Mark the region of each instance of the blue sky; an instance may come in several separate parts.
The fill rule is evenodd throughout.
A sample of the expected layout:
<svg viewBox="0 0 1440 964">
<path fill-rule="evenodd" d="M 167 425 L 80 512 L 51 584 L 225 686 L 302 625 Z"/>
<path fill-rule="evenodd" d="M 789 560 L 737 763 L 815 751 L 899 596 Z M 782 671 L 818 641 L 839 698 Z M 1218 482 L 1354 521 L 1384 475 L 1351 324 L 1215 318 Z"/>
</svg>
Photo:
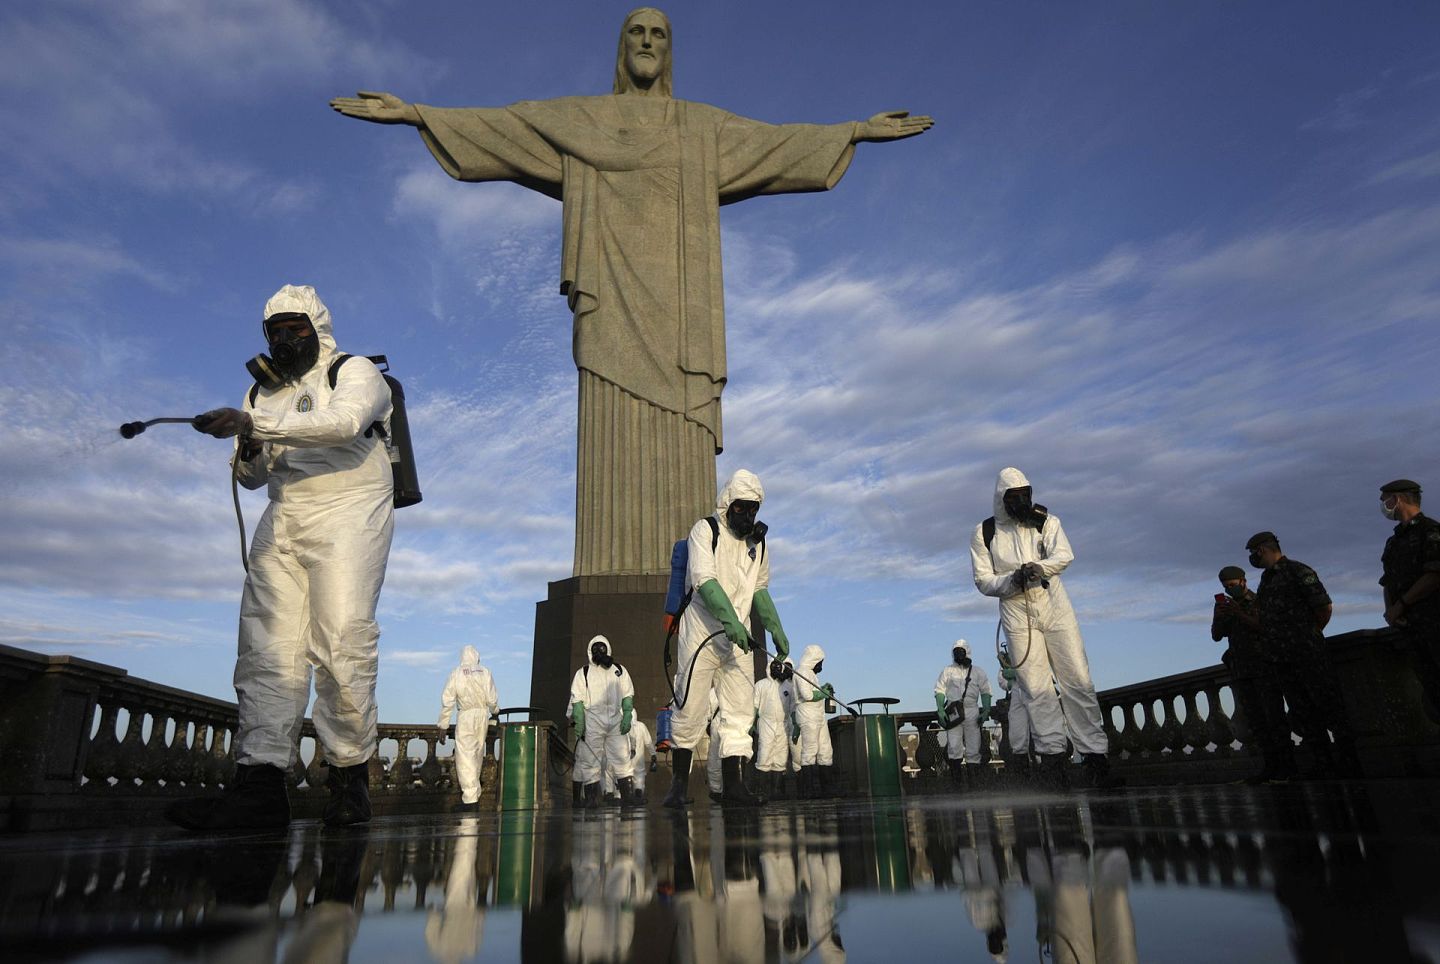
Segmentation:
<svg viewBox="0 0 1440 964">
<path fill-rule="evenodd" d="M 1440 8 L 1416 4 L 725 3 L 672 4 L 676 94 L 766 121 L 838 122 L 902 107 L 937 118 L 930 133 L 898 144 L 861 146 L 846 178 L 829 194 L 755 199 L 723 211 L 730 374 L 721 478 L 743 465 L 765 480 L 776 598 L 793 642 L 825 645 L 827 673 L 843 696 L 893 695 L 920 709 L 955 637 L 992 646 L 996 605 L 973 590 L 966 549 L 1003 465 L 1020 466 L 1065 525 L 1077 557 L 1067 576 L 1100 688 L 1209 665 L 1219 656 L 1206 631 L 1216 572 L 1265 527 L 1320 573 L 1338 603 L 1333 631 L 1378 626 L 1379 484 L 1402 475 L 1439 487 L 1435 374 L 1440 357 Z M 331 307 L 342 349 L 388 355 L 407 392 L 426 502 L 400 512 L 382 609 L 381 719 L 427 721 L 461 645 L 476 644 L 508 704 L 527 701 L 534 604 L 572 563 L 575 382 L 568 313 L 558 290 L 559 204 L 511 185 L 451 183 L 408 129 L 361 124 L 330 112 L 328 98 L 372 88 L 436 106 L 483 105 L 608 90 L 623 5 L 153 0 L 106 4 L 52 1 L 5 4 L 0 19 L 0 310 L 9 349 L 0 441 L 0 643 L 114 663 L 141 677 L 229 699 L 241 571 L 223 444 L 177 427 L 121 442 L 118 423 L 239 403 L 264 301 L 282 283 L 312 283 Z M 251 526 L 264 500 L 246 497 Z"/>
</svg>

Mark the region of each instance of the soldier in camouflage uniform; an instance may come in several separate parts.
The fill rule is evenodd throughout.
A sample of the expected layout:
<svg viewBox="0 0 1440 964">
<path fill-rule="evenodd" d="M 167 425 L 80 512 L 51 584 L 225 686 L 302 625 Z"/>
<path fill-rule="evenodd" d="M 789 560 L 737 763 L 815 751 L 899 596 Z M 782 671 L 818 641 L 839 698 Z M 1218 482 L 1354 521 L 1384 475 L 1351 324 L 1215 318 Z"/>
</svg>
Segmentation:
<svg viewBox="0 0 1440 964">
<path fill-rule="evenodd" d="M 1276 536 L 1269 531 L 1257 533 L 1246 543 L 1251 566 L 1264 569 L 1256 599 L 1255 618 L 1245 621 L 1259 630 L 1263 648 L 1275 654 L 1277 678 L 1288 706 L 1290 725 L 1314 756 L 1316 766 L 1310 775 L 1324 777 L 1361 775 L 1353 735 L 1331 664 L 1323 630 L 1332 613 L 1332 602 L 1313 568 L 1284 556 Z"/>
<path fill-rule="evenodd" d="M 1432 718 L 1440 720 L 1440 590 L 1440 522 L 1424 515 L 1420 510 L 1421 486 L 1412 480 L 1398 479 L 1381 487 L 1382 513 L 1397 522 L 1392 536 L 1387 540 L 1382 557 L 1383 574 L 1380 583 L 1384 589 L 1385 621 L 1402 631 L 1411 650 Z"/>
<path fill-rule="evenodd" d="M 1231 673 L 1231 689 L 1254 743 L 1261 750 L 1263 765 L 1260 773 L 1247 779 L 1252 784 L 1287 781 L 1297 775 L 1290 726 L 1284 711 L 1284 695 L 1274 653 L 1263 648 L 1259 630 L 1252 625 L 1256 620 L 1256 596 L 1246 585 L 1244 570 L 1236 566 L 1225 566 L 1218 575 L 1225 594 L 1217 595 L 1211 627 L 1212 641 L 1228 638 L 1229 645 L 1222 658 Z"/>
</svg>

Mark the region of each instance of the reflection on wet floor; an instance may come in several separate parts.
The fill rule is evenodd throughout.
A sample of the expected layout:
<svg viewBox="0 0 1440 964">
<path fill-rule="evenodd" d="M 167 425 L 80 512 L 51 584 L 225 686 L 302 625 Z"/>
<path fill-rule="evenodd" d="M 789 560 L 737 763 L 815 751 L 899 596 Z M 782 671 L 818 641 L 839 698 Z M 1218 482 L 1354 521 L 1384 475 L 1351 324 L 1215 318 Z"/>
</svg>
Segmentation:
<svg viewBox="0 0 1440 964">
<path fill-rule="evenodd" d="M 202 838 L 164 829 L 0 837 L 0 940 L 9 960 L 146 961 L 551 961 L 820 962 L 917 960 L 1098 962 L 1173 961 L 1440 961 L 1438 784 L 1394 782 L 1143 791 L 1072 797 L 929 797 L 891 802 L 788 803 L 756 811 L 521 813 L 383 818 L 361 831 L 335 832 L 305 821 L 284 833 Z"/>
</svg>

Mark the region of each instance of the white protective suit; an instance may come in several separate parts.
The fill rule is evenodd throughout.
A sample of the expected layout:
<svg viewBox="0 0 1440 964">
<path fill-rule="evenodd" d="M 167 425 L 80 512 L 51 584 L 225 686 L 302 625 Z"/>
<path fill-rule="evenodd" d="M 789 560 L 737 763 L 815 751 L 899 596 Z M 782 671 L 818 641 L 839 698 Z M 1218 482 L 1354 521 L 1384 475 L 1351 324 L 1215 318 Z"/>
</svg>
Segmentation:
<svg viewBox="0 0 1440 964">
<path fill-rule="evenodd" d="M 756 760 L 756 770 L 770 772 L 784 772 L 788 762 L 792 714 L 795 708 L 794 679 L 777 681 L 768 675 L 755 684 L 754 708 L 757 715 L 758 753 Z"/>
<path fill-rule="evenodd" d="M 332 391 L 327 371 L 339 353 L 332 335 L 331 315 L 311 287 L 286 285 L 266 303 L 265 317 L 290 311 L 307 313 L 321 345 L 317 362 L 303 376 L 275 390 L 259 388 L 252 405 L 248 391 L 242 408 L 252 418 L 252 440 L 264 443 L 258 456 L 238 465 L 239 482 L 250 490 L 268 484 L 269 503 L 254 532 L 240 611 L 238 655 L 234 676 L 240 718 L 234 740 L 234 761 L 247 765 L 269 764 L 285 769 L 295 761 L 313 672 L 316 698 L 312 714 L 321 747 L 331 766 L 351 766 L 367 761 L 376 750 L 376 686 L 379 629 L 375 616 L 393 532 L 393 475 L 386 446 L 378 434 L 366 432 L 378 421 L 389 431 L 390 390 L 376 366 L 363 356 L 352 357 L 341 366 Z"/>
<path fill-rule="evenodd" d="M 811 680 L 823 684 L 815 669 L 816 665 L 824 660 L 826 654 L 819 645 L 810 645 L 805 648 L 797 665 L 793 681 L 795 688 L 796 713 L 800 726 L 801 766 L 830 766 L 833 762 L 832 746 L 824 706 L 825 700 L 812 701 L 808 699 L 818 687 L 807 681 Z"/>
<path fill-rule="evenodd" d="M 1007 717 L 1007 737 L 1012 755 L 1028 755 L 1031 736 L 1030 720 L 1023 687 L 1012 683 L 1002 675 L 999 679 L 999 686 L 1009 694 L 1009 707 Z"/>
<path fill-rule="evenodd" d="M 753 749 L 748 731 L 753 710 L 753 665 L 751 656 L 743 653 L 725 637 L 720 621 L 708 611 L 695 589 L 713 579 L 719 582 L 742 625 L 748 626 L 754 593 L 769 586 L 768 546 L 751 544 L 733 534 L 724 521 L 730 504 L 738 500 L 764 501 L 760 480 L 750 471 L 738 469 L 724 487 L 717 502 L 718 539 L 705 519 L 698 520 L 689 533 L 686 590 L 694 593 L 680 620 L 676 693 L 685 706 L 676 708 L 672 718 L 674 744 L 693 751 L 704 735 L 707 719 L 705 702 L 687 698 L 687 688 L 699 695 L 716 688 L 722 710 L 718 732 L 722 757 L 752 757 Z M 705 643 L 705 639 L 718 631 L 719 635 Z M 693 676 L 689 668 L 695 659 Z"/>
<path fill-rule="evenodd" d="M 442 708 L 438 725 L 442 728 L 448 727 L 453 711 L 459 709 L 456 725 L 455 768 L 464 804 L 478 803 L 481 785 L 480 779 L 486 746 L 486 737 L 491 717 L 499 710 L 497 693 L 489 670 L 479 664 L 479 654 L 473 646 L 467 645 L 463 648 L 460 665 L 450 674 L 442 695 Z"/>
<path fill-rule="evenodd" d="M 1007 515 L 1002 499 L 1007 490 L 1031 485 L 1017 468 L 1005 468 L 999 473 L 994 493 L 995 533 L 988 551 L 984 545 L 983 524 L 976 526 L 970 543 L 974 584 L 983 593 L 1000 599 L 1000 617 L 1025 695 L 1036 752 L 1047 755 L 1065 753 L 1067 720 L 1077 750 L 1087 754 L 1107 754 L 1108 743 L 1079 628 L 1060 576 L 1074 558 L 1058 517 L 1050 514 L 1041 531 L 1028 524 L 1021 525 Z M 1026 562 L 1038 563 L 1049 585 L 1048 589 L 1036 584 L 1023 591 L 1012 582 L 1012 574 Z"/>
<path fill-rule="evenodd" d="M 630 761 L 635 790 L 644 792 L 651 757 L 655 752 L 653 738 L 647 726 L 637 717 L 634 721 L 630 732 L 624 735 L 626 759 Z M 603 775 L 602 792 L 607 796 L 616 792 L 616 779 L 613 768 L 607 758 Z"/>
<path fill-rule="evenodd" d="M 609 760 L 615 780 L 631 776 L 632 762 L 629 758 L 626 735 L 620 733 L 623 700 L 635 697 L 631 676 L 618 661 L 608 669 L 595 663 L 590 651 L 596 642 L 603 642 L 609 651 L 609 640 L 597 634 L 587 646 L 587 664 L 577 671 L 572 681 L 570 701 L 584 703 L 585 734 L 576 747 L 573 779 L 583 785 L 600 781 L 605 764 Z"/>
<path fill-rule="evenodd" d="M 717 693 L 712 689 L 709 694 L 708 704 L 709 708 L 709 734 L 705 737 L 707 741 L 707 762 L 706 766 L 707 786 L 710 792 L 718 794 L 723 791 L 723 767 L 721 755 L 721 742 L 719 736 L 720 723 L 719 718 L 719 702 Z"/>
<path fill-rule="evenodd" d="M 934 692 L 945 697 L 947 703 L 963 699 L 964 720 L 960 727 L 947 731 L 946 750 L 949 760 L 961 759 L 968 764 L 980 764 L 982 729 L 979 717 L 980 697 L 993 695 L 988 677 L 984 670 L 974 663 L 969 668 L 962 668 L 953 661 L 953 649 L 963 644 L 967 654 L 971 651 L 963 639 L 951 646 L 952 658 L 941 672 L 935 684 Z M 956 739 L 957 729 L 962 738 Z"/>
</svg>

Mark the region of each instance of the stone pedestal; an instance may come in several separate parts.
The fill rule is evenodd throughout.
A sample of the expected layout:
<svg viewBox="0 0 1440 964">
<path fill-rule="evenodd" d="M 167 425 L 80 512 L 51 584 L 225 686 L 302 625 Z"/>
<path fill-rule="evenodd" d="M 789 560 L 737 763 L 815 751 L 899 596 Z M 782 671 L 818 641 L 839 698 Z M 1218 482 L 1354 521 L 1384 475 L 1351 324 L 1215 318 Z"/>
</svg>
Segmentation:
<svg viewBox="0 0 1440 964">
<path fill-rule="evenodd" d="M 656 713 L 672 699 L 663 664 L 663 617 L 669 575 L 581 576 L 549 583 L 547 599 L 537 604 L 530 705 L 545 709 L 544 717 L 554 721 L 563 740 L 573 740 L 568 717 L 570 683 L 575 671 L 587 661 L 589 639 L 601 633 L 610 640 L 615 658 L 626 667 L 634 680 L 636 716 L 654 733 Z M 755 678 L 765 671 L 766 657 L 757 653 Z M 757 638 L 765 638 L 757 624 L 750 629 Z M 672 670 L 679 670 L 677 653 L 673 654 Z"/>
</svg>

